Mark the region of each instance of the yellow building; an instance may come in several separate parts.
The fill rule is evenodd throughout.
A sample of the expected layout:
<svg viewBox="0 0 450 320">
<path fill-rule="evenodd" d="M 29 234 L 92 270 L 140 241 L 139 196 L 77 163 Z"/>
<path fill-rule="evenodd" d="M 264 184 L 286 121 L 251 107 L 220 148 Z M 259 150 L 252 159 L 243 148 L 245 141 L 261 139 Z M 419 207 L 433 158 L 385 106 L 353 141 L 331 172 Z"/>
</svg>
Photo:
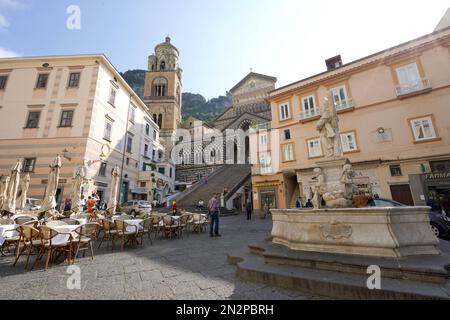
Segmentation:
<svg viewBox="0 0 450 320">
<path fill-rule="evenodd" d="M 273 91 L 269 95 L 272 113 L 271 132 L 258 134 L 258 152 L 259 164 L 252 167 L 252 175 L 254 207 L 258 210 L 267 204 L 271 207 L 286 208 L 295 207 L 296 200 L 301 197 L 304 203 L 311 196 L 311 188 L 314 183 L 313 170 L 324 154 L 316 127 L 320 114 L 319 107 L 328 93 L 332 91 L 340 122 L 341 138 L 345 156 L 351 161 L 357 174 L 355 181 L 362 188 L 366 188 L 382 197 L 392 198 L 406 204 L 424 205 L 431 199 L 445 203 L 449 199 L 450 188 L 450 28 L 448 27 L 422 37 L 344 65 L 339 56 L 328 60 L 326 72 L 304 79 Z"/>
<path fill-rule="evenodd" d="M 63 163 L 57 196 L 59 203 L 63 197 L 70 196 L 70 183 L 76 167 L 83 164 L 84 158 L 89 164 L 88 177 L 93 179 L 102 200 L 108 200 L 109 196 L 112 168 L 117 165 L 123 169 L 122 201 L 140 195 L 143 191 L 142 187 L 149 187 L 147 178 L 140 178 L 140 172 L 147 169 L 147 163 L 157 160 L 159 154 L 162 158 L 163 149 L 159 142 L 159 128 L 154 122 L 145 104 L 134 92 L 104 55 L 91 55 L 59 56 L 12 58 L 0 59 L 0 174 L 9 174 L 11 167 L 17 159 L 23 159 L 23 170 L 31 174 L 30 197 L 41 199 L 44 193 L 49 170 L 49 165 L 57 154 L 63 155 Z M 108 157 L 100 158 L 101 153 Z"/>
</svg>

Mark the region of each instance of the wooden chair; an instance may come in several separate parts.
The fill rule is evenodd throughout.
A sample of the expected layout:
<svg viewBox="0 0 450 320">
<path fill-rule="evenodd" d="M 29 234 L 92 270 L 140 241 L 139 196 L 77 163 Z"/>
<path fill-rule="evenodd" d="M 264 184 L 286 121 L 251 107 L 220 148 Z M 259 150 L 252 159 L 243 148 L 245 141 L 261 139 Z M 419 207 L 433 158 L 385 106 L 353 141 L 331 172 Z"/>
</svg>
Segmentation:
<svg viewBox="0 0 450 320">
<path fill-rule="evenodd" d="M 96 238 L 97 230 L 101 225 L 97 223 L 89 223 L 78 227 L 74 232 L 79 236 L 72 241 L 74 248 L 75 254 L 73 258 L 73 264 L 76 260 L 80 251 L 83 251 L 83 258 L 85 255 L 85 251 L 90 250 L 92 260 L 94 260 L 94 255 L 92 241 Z"/>
<path fill-rule="evenodd" d="M 116 225 L 113 221 L 106 219 L 102 219 L 104 220 L 100 220 L 100 223 L 103 231 L 101 240 L 100 241 L 98 248 L 100 248 L 104 240 L 112 241 L 112 250 L 114 250 L 114 241 L 116 236 L 117 238 L 117 232 Z"/>
<path fill-rule="evenodd" d="M 138 227 L 134 225 L 130 225 L 124 221 L 120 219 L 119 219 L 115 221 L 117 233 L 117 238 L 119 238 L 121 242 L 121 250 L 123 251 L 126 244 L 130 242 L 135 243 L 137 243 L 138 229 Z M 130 231 L 126 230 L 130 227 L 131 229 L 135 229 L 134 231 Z"/>
<path fill-rule="evenodd" d="M 178 231 L 178 237 L 182 236 L 183 235 L 183 231 L 186 231 L 187 236 L 188 234 L 189 221 L 191 217 L 191 214 L 184 214 L 179 218 Z"/>
<path fill-rule="evenodd" d="M 153 223 L 153 219 L 151 218 L 146 218 L 148 219 L 144 219 L 140 224 L 141 226 L 141 230 L 138 231 L 138 237 L 142 238 L 141 239 L 141 246 L 143 243 L 143 236 L 147 234 L 149 240 L 150 240 L 152 246 L 151 234 Z"/>
<path fill-rule="evenodd" d="M 28 225 L 24 224 L 19 227 L 20 239 L 17 250 L 16 257 L 15 261 L 13 265 L 15 267 L 20 257 L 27 251 L 27 258 L 25 266 L 25 270 L 27 270 L 29 263 L 29 259 L 35 248 L 37 252 L 38 252 L 41 245 L 40 232 L 34 225 Z"/>
<path fill-rule="evenodd" d="M 172 216 L 167 215 L 162 218 L 164 224 L 163 228 L 164 232 L 166 238 L 172 239 L 173 234 L 174 235 L 177 236 L 178 225 L 176 223 Z"/>
<path fill-rule="evenodd" d="M 149 233 L 149 237 L 152 231 L 153 232 L 155 233 L 155 240 L 160 232 L 163 232 L 164 227 L 161 224 L 162 219 L 161 216 L 157 215 L 154 215 L 150 216 L 150 218 L 152 220 L 151 224 L 151 228 Z"/>
<path fill-rule="evenodd" d="M 19 216 L 21 217 L 16 217 L 14 220 L 15 224 L 19 225 L 23 225 L 23 224 L 31 221 L 35 221 L 35 219 L 31 217 L 25 216 Z"/>
<path fill-rule="evenodd" d="M 45 254 L 46 252 L 48 253 L 45 266 L 45 270 L 47 271 L 50 260 L 52 260 L 54 253 L 66 253 L 67 260 L 69 265 L 71 264 L 73 243 L 72 243 L 73 237 L 71 233 L 61 233 L 47 226 L 41 226 L 39 227 L 41 243 L 39 253 L 33 266 L 33 270 L 37 266 L 39 262 Z M 53 239 L 59 235 L 68 235 L 68 240 L 64 242 L 58 243 L 54 243 Z"/>
</svg>

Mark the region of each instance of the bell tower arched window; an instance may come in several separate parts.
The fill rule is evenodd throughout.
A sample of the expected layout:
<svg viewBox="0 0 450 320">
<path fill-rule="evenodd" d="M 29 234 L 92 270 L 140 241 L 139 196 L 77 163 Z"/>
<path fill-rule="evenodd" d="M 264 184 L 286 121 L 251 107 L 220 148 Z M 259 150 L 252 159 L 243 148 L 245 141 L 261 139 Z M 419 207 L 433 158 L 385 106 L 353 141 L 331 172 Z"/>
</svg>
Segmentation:
<svg viewBox="0 0 450 320">
<path fill-rule="evenodd" d="M 164 62 L 163 60 L 160 64 L 160 70 L 163 71 L 165 70 L 166 66 L 165 60 Z"/>
<path fill-rule="evenodd" d="M 159 114 L 157 123 L 160 128 L 162 127 L 162 125 L 163 115 L 161 114 Z"/>
<path fill-rule="evenodd" d="M 156 78 L 153 82 L 153 96 L 160 97 L 166 96 L 167 90 L 167 81 L 165 78 L 159 77 L 160 78 Z"/>
</svg>

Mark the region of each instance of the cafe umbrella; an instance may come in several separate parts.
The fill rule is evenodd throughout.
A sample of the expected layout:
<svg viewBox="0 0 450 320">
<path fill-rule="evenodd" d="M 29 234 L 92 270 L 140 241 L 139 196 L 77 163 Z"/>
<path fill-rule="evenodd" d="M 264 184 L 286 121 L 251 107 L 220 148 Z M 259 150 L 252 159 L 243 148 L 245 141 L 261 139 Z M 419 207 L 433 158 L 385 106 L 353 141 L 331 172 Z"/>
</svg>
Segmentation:
<svg viewBox="0 0 450 320">
<path fill-rule="evenodd" d="M 56 193 L 57 191 L 60 172 L 62 165 L 61 161 L 61 157 L 58 155 L 50 166 L 50 171 L 46 188 L 45 193 L 44 199 L 41 206 L 40 213 L 40 217 L 44 217 L 47 212 L 53 215 L 57 204 L 56 199 Z"/>
</svg>

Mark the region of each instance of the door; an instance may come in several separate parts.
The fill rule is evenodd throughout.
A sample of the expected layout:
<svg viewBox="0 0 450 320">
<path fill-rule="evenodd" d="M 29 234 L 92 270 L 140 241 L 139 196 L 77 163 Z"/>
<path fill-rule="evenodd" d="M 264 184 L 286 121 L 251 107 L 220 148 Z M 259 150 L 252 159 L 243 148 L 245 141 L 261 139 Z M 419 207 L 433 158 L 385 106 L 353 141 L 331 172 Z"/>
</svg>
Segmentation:
<svg viewBox="0 0 450 320">
<path fill-rule="evenodd" d="M 414 206 L 414 202 L 411 191 L 410 186 L 407 184 L 403 185 L 394 185 L 390 186 L 392 197 L 392 199 L 403 204 L 410 206 Z"/>
<path fill-rule="evenodd" d="M 275 191 L 263 191 L 265 192 L 261 192 L 261 202 L 260 207 L 263 211 L 267 206 L 270 209 L 278 208 L 277 207 L 276 199 L 276 195 Z"/>
</svg>

